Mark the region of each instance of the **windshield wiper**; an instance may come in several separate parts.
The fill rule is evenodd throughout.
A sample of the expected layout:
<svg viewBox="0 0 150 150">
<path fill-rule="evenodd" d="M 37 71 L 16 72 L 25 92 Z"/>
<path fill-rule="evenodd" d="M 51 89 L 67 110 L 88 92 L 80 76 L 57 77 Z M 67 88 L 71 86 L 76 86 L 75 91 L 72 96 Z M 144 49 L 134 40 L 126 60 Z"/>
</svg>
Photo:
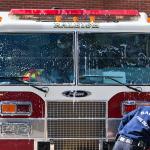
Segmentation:
<svg viewBox="0 0 150 150">
<path fill-rule="evenodd" d="M 7 79 L 12 80 L 13 80 L 24 84 L 32 87 L 45 93 L 48 93 L 49 90 L 46 86 L 47 90 L 46 90 L 42 88 L 40 88 L 34 85 L 29 83 L 29 82 L 21 80 L 25 77 L 20 76 L 16 77 L 11 76 L 13 77 L 10 76 L 10 77 L 5 76 L 7 77 L 0 76 L 0 79 L 6 80 L 4 79 L 9 80 Z"/>
<path fill-rule="evenodd" d="M 84 75 L 79 78 L 93 77 L 99 77 L 107 79 L 109 79 L 116 82 L 116 83 L 120 83 L 119 84 L 127 87 L 128 88 L 133 90 L 137 92 L 142 92 L 142 91 L 136 88 L 132 87 L 129 85 L 127 85 L 113 78 L 123 78 L 120 76 L 109 76 L 95 75 Z"/>
</svg>

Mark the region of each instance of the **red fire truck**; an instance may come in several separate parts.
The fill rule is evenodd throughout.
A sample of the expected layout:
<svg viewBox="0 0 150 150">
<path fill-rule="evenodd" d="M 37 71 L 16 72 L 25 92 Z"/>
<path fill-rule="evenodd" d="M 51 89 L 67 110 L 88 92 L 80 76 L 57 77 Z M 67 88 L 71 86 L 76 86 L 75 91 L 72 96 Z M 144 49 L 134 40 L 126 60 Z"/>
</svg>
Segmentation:
<svg viewBox="0 0 150 150">
<path fill-rule="evenodd" d="M 87 10 L 53 9 L 49 10 L 43 9 L 13 9 L 9 12 L 0 12 L 0 130 L 0 150 L 111 150 L 116 136 L 118 126 L 123 115 L 140 106 L 150 104 L 150 50 L 150 23 L 149 19 L 145 13 L 140 13 L 135 10 Z"/>
</svg>

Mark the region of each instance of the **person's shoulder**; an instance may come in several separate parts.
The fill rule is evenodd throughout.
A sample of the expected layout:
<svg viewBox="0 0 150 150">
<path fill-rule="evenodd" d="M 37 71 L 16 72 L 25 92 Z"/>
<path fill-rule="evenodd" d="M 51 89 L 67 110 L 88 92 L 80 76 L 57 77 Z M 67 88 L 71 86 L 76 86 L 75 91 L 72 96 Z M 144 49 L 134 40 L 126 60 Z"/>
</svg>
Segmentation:
<svg viewBox="0 0 150 150">
<path fill-rule="evenodd" d="M 140 111 L 150 111 L 150 106 L 141 106 L 137 109 Z"/>
</svg>

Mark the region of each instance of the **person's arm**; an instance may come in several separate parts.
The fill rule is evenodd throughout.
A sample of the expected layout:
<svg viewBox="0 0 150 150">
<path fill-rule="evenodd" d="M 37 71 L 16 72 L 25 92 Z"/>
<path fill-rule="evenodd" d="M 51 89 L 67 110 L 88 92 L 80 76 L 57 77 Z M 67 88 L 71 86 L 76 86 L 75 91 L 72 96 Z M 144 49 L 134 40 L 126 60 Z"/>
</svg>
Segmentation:
<svg viewBox="0 0 150 150">
<path fill-rule="evenodd" d="M 139 109 L 140 108 L 136 109 L 123 116 L 123 117 L 118 128 L 118 133 L 121 129 L 122 131 L 122 129 L 133 117 Z"/>
</svg>

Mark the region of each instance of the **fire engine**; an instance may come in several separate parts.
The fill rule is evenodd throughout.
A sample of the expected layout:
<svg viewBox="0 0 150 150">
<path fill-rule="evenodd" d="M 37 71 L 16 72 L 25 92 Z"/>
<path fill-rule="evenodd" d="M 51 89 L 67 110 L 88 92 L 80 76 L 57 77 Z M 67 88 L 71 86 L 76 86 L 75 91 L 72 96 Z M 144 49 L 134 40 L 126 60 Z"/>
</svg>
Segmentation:
<svg viewBox="0 0 150 150">
<path fill-rule="evenodd" d="M 0 150 L 111 150 L 116 136 L 118 126 L 123 115 L 140 106 L 150 104 L 150 50 L 150 20 L 145 13 L 141 13 L 136 10 L 87 10 L 83 9 L 79 10 L 75 9 L 13 9 L 9 12 L 0 12 Z"/>
</svg>

